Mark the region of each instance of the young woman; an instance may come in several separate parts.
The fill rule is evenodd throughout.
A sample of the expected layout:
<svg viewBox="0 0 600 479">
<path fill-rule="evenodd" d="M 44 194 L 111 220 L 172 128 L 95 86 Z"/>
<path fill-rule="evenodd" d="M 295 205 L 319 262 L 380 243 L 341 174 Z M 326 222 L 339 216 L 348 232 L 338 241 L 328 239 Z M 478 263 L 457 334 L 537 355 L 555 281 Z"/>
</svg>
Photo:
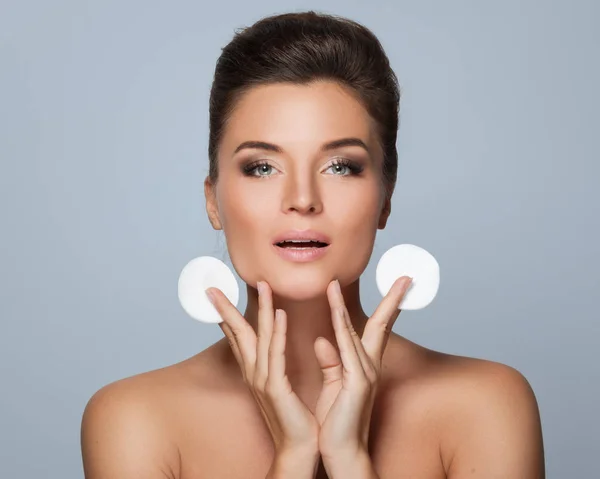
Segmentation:
<svg viewBox="0 0 600 479">
<path fill-rule="evenodd" d="M 214 305 L 221 315 L 224 338 L 191 358 L 171 366 L 117 381 L 102 388 L 90 399 L 82 418 L 82 453 L 86 479 L 319 478 L 417 478 L 421 479 L 504 478 L 534 479 L 545 477 L 540 419 L 535 396 L 526 379 L 516 369 L 494 362 L 446 354 L 422 347 L 392 332 L 407 285 L 401 277 L 371 316 L 361 308 L 359 279 L 371 257 L 377 230 L 387 226 L 397 173 L 398 81 L 379 42 L 370 30 L 351 20 L 310 11 L 271 16 L 236 34 L 218 59 L 210 100 L 209 174 L 205 181 L 206 211 L 213 228 L 224 231 L 232 263 L 247 288 L 248 305 L 242 316 L 219 290 L 214 290 Z M 301 252 L 300 245 L 281 241 L 295 239 L 320 241 Z"/>
</svg>

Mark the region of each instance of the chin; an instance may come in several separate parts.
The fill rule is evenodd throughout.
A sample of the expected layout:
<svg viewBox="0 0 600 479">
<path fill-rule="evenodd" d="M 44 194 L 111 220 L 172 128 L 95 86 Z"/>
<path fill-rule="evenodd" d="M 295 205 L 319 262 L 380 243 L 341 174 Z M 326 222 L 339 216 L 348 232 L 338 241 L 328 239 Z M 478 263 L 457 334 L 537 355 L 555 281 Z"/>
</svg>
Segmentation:
<svg viewBox="0 0 600 479">
<path fill-rule="evenodd" d="M 303 280 L 297 278 L 291 281 L 283 279 L 285 280 L 280 283 L 279 282 L 269 283 L 274 295 L 278 296 L 284 299 L 294 301 L 306 301 L 325 295 L 328 286 L 331 280 L 324 279 L 320 280 L 311 279 Z"/>
</svg>

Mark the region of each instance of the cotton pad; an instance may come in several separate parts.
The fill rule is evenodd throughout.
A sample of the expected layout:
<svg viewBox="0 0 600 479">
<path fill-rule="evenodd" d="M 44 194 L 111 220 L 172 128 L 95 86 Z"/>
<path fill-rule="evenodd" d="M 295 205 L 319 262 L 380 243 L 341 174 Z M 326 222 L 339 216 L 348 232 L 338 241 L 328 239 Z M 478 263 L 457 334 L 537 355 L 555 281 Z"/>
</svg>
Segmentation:
<svg viewBox="0 0 600 479">
<path fill-rule="evenodd" d="M 219 323 L 223 321 L 220 315 L 206 295 L 205 288 L 214 287 L 222 291 L 231 303 L 237 307 L 239 296 L 239 289 L 237 281 L 233 273 L 226 264 L 216 258 L 209 256 L 203 256 L 192 259 L 183 269 L 178 280 L 178 296 L 183 309 L 193 318 L 204 323 Z"/>
<path fill-rule="evenodd" d="M 398 309 L 407 310 L 414 310 L 423 309 L 433 301 L 439 288 L 440 276 L 439 265 L 435 258 L 423 248 L 410 244 L 399 244 L 386 251 L 380 259 L 376 269 L 376 282 L 381 296 L 386 296 L 395 281 L 402 276 L 412 276 L 413 280 Z"/>
</svg>

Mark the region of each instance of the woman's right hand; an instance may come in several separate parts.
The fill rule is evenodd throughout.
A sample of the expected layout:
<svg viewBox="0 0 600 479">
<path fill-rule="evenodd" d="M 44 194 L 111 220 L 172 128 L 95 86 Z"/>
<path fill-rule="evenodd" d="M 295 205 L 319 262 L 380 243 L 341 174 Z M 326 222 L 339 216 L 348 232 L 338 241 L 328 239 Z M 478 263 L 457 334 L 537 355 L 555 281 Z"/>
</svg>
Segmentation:
<svg viewBox="0 0 600 479">
<path fill-rule="evenodd" d="M 258 338 L 252 327 L 222 292 L 217 288 L 208 288 L 206 292 L 212 292 L 214 296 L 213 304 L 223 320 L 219 325 L 227 338 L 242 372 L 244 380 L 258 404 L 272 436 L 275 447 L 276 454 L 301 452 L 318 454 L 318 445 L 319 425 L 315 417 L 294 392 L 285 371 L 285 354 L 287 323 L 287 314 L 282 310 L 273 311 L 272 291 L 268 283 L 261 281 L 257 284 L 259 291 Z"/>
</svg>

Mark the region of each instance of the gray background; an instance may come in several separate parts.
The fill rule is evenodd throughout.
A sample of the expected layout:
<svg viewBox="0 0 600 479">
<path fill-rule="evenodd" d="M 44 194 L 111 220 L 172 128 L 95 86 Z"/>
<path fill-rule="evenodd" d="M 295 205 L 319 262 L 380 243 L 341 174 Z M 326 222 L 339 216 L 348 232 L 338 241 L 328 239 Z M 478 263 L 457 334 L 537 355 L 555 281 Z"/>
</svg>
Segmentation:
<svg viewBox="0 0 600 479">
<path fill-rule="evenodd" d="M 1 326 L 0 462 L 4 478 L 81 478 L 80 421 L 85 404 L 95 391 L 113 381 L 178 362 L 201 351 L 222 337 L 220 328 L 189 319 L 178 303 L 176 286 L 180 271 L 193 256 L 214 255 L 229 262 L 222 233 L 213 231 L 206 217 L 202 182 L 207 172 L 208 97 L 216 59 L 236 29 L 267 15 L 311 8 L 350 17 L 373 29 L 387 51 L 402 88 L 398 181 L 388 228 L 379 232 L 373 257 L 363 277 L 362 299 L 371 313 L 380 299 L 374 280 L 376 262 L 387 249 L 398 243 L 415 243 L 433 253 L 441 267 L 441 286 L 435 301 L 425 310 L 403 312 L 393 330 L 432 349 L 502 362 L 520 370 L 532 384 L 541 408 L 548 478 L 597 478 L 599 414 L 599 330 L 595 301 L 598 297 L 599 202 L 599 3 L 590 1 L 398 1 L 394 2 L 300 1 L 223 2 L 93 1 L 13 1 L 0 6 L 0 100 Z M 238 307 L 246 307 L 244 288 Z"/>
</svg>

